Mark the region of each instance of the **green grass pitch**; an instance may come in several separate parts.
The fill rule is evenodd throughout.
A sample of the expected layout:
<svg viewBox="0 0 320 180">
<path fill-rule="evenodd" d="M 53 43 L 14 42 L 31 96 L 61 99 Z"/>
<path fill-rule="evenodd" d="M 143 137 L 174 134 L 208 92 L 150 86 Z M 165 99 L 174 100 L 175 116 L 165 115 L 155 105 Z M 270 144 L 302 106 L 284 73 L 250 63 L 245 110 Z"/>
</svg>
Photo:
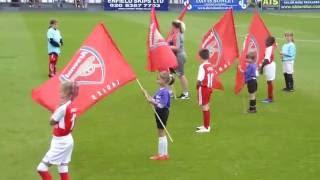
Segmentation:
<svg viewBox="0 0 320 180">
<path fill-rule="evenodd" d="M 223 15 L 219 13 L 187 13 L 186 18 L 186 47 L 188 58 L 186 73 L 190 83 L 192 99 L 188 101 L 173 101 L 169 123 L 169 129 L 175 141 L 169 145 L 170 160 L 166 162 L 153 162 L 147 158 L 156 152 L 157 138 L 153 115 L 142 95 L 137 84 L 133 82 L 103 100 L 78 119 L 74 133 L 75 147 L 70 168 L 72 180 L 194 180 L 228 180 L 232 179 L 251 180 L 315 180 L 320 178 L 320 119 L 318 114 L 320 106 L 319 54 L 320 40 L 320 13 L 279 14 L 265 13 L 261 15 L 269 29 L 277 38 L 280 45 L 284 43 L 283 34 L 286 30 L 292 30 L 295 34 L 298 53 L 296 64 L 296 92 L 289 94 L 282 92 L 283 79 L 278 55 L 277 58 L 276 102 L 268 105 L 258 103 L 258 114 L 250 115 L 243 113 L 247 107 L 246 90 L 238 96 L 233 94 L 235 71 L 236 66 L 231 67 L 222 77 L 226 92 L 214 92 L 212 105 L 214 133 L 199 135 L 194 132 L 195 128 L 201 121 L 201 113 L 196 103 L 195 82 L 198 65 L 195 55 L 203 34 Z M 118 13 L 40 12 L 0 12 L 0 79 L 1 83 L 0 94 L 1 123 L 0 128 L 0 180 L 29 180 L 40 179 L 36 172 L 37 165 L 48 149 L 51 137 L 51 129 L 48 124 L 49 112 L 31 100 L 30 92 L 32 88 L 47 80 L 47 54 L 46 35 L 48 20 L 53 17 L 60 19 L 60 26 L 65 43 L 58 66 L 60 69 L 66 64 L 95 25 L 99 22 L 104 22 L 117 44 L 145 87 L 151 92 L 156 91 L 155 75 L 145 71 L 146 53 L 146 39 L 149 20 L 149 12 Z M 235 13 L 236 27 L 240 48 L 251 17 L 251 13 Z M 162 33 L 166 33 L 170 26 L 170 21 L 176 17 L 179 13 L 158 13 Z M 264 99 L 266 94 L 264 80 L 260 77 L 258 99 Z M 51 168 L 56 180 L 58 178 L 55 168 Z"/>
</svg>

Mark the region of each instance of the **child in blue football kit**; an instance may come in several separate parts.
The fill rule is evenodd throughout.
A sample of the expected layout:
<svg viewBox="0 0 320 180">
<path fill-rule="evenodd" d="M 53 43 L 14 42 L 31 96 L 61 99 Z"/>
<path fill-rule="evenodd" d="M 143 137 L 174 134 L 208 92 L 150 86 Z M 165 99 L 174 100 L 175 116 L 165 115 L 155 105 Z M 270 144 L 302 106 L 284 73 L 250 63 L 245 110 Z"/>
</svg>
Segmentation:
<svg viewBox="0 0 320 180">
<path fill-rule="evenodd" d="M 168 143 L 165 131 L 165 127 L 166 127 L 169 115 L 169 110 L 171 102 L 170 101 L 170 96 L 169 89 L 167 88 L 171 81 L 170 73 L 168 72 L 160 72 L 157 77 L 157 85 L 158 83 L 160 87 L 159 89 L 153 97 L 149 96 L 146 91 L 144 92 L 147 99 L 149 103 L 151 103 L 154 107 L 158 115 L 158 116 L 155 114 L 156 123 L 158 131 L 159 138 L 158 147 L 158 154 L 155 155 L 149 158 L 152 160 L 167 160 L 169 159 L 168 152 Z M 158 118 L 159 115 L 161 119 Z"/>
<path fill-rule="evenodd" d="M 296 48 L 294 42 L 293 33 L 291 32 L 286 32 L 285 34 L 285 38 L 287 42 L 282 46 L 282 49 L 280 54 L 282 58 L 283 70 L 284 77 L 285 81 L 285 88 L 283 88 L 283 90 L 289 92 L 293 92 L 294 90 L 294 82 L 293 78 L 294 68 L 294 63 L 296 55 Z"/>
<path fill-rule="evenodd" d="M 256 99 L 257 83 L 257 72 L 256 57 L 254 52 L 249 52 L 246 57 L 247 59 L 247 64 L 245 72 L 245 82 L 247 85 L 247 87 L 249 95 L 249 106 L 248 113 L 255 113 L 257 112 L 256 107 Z"/>
</svg>

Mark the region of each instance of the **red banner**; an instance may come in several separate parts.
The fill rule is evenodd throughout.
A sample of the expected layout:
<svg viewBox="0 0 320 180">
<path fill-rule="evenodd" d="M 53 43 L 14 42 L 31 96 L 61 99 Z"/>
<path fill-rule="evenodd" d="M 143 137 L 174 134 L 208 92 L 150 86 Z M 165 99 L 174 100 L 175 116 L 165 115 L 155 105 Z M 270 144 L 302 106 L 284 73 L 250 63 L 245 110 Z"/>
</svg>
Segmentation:
<svg viewBox="0 0 320 180">
<path fill-rule="evenodd" d="M 177 61 L 175 56 L 168 44 L 160 33 L 159 28 L 159 27 L 154 7 L 151 10 L 151 14 L 149 30 L 147 42 L 148 56 L 147 66 L 147 70 L 152 71 L 166 71 L 170 68 L 173 68 L 177 66 Z"/>
<path fill-rule="evenodd" d="M 136 78 L 136 76 L 131 68 L 127 63 L 106 29 L 103 24 L 99 24 L 95 28 L 72 58 L 68 65 L 63 69 L 61 73 L 50 79 L 32 91 L 32 98 L 37 102 L 49 110 L 52 111 L 58 106 L 60 101 L 59 90 L 61 82 L 66 81 L 75 81 L 79 86 L 79 94 L 73 103 L 79 114 L 83 113 L 104 97 Z"/>
<path fill-rule="evenodd" d="M 218 75 L 222 73 L 230 67 L 238 56 L 238 49 L 237 40 L 234 22 L 233 13 L 232 9 L 229 9 L 224 15 L 217 24 L 216 24 L 211 28 L 209 30 L 205 35 L 202 40 L 200 48 L 207 48 L 210 52 L 210 61 L 214 66 L 215 70 L 215 74 Z"/>
<path fill-rule="evenodd" d="M 255 12 L 248 30 L 248 33 L 245 39 L 243 49 L 239 59 L 239 62 L 236 75 L 235 86 L 234 90 L 237 95 L 242 89 L 245 83 L 245 79 L 244 75 L 246 66 L 246 55 L 250 52 L 254 52 L 257 58 L 257 63 L 260 67 L 263 61 L 264 57 L 265 48 L 266 48 L 265 42 L 268 36 L 270 36 L 270 33 L 263 21 L 259 15 L 258 12 Z"/>
</svg>

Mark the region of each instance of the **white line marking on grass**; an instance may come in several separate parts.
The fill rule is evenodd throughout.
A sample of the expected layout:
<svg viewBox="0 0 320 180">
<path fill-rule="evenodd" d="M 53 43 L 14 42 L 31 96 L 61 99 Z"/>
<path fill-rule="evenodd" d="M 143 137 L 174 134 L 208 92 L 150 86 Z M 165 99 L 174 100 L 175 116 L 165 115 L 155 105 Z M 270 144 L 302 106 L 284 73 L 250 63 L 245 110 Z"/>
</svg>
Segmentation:
<svg viewBox="0 0 320 180">
<path fill-rule="evenodd" d="M 294 40 L 300 42 L 298 41 L 303 42 L 317 43 L 320 43 L 320 40 L 315 40 L 301 39 L 296 39 Z"/>
<path fill-rule="evenodd" d="M 297 38 L 293 39 L 297 42 L 303 42 L 316 43 L 320 43 L 320 40 L 316 39 L 295 39 Z M 247 35 L 240 35 L 242 36 L 238 36 L 244 39 L 246 36 Z M 283 39 L 283 37 L 276 37 L 276 39 Z"/>
<path fill-rule="evenodd" d="M 265 13 L 267 14 L 277 16 L 293 17 L 304 18 L 305 18 L 320 19 L 320 15 L 318 16 L 311 15 L 299 14 L 300 13 L 294 14 L 289 14 L 275 13 Z"/>
</svg>

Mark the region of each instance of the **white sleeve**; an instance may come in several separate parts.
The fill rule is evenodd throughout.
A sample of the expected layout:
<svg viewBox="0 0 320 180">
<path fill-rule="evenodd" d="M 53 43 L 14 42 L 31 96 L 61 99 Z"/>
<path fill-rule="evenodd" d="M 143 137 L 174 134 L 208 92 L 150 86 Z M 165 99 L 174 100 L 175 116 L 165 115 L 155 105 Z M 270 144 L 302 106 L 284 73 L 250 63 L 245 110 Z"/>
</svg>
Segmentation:
<svg viewBox="0 0 320 180">
<path fill-rule="evenodd" d="M 57 109 L 55 110 L 51 117 L 52 120 L 56 122 L 59 122 L 65 115 L 66 109 L 64 105 L 62 106 L 61 106 Z"/>
<path fill-rule="evenodd" d="M 205 71 L 203 67 L 203 65 L 200 65 L 198 72 L 197 80 L 200 81 L 202 81 L 203 80 L 205 75 Z"/>
<path fill-rule="evenodd" d="M 265 54 L 264 60 L 265 59 L 267 59 L 269 62 L 271 59 L 273 47 L 271 46 L 267 48 L 266 47 Z"/>
</svg>

